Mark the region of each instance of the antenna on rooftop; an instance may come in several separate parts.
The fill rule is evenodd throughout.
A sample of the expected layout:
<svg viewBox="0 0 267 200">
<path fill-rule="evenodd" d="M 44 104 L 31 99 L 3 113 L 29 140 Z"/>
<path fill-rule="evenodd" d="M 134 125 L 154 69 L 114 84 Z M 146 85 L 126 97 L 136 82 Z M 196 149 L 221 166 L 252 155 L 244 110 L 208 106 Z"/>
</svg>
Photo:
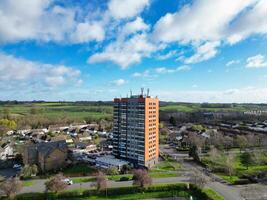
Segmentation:
<svg viewBox="0 0 267 200">
<path fill-rule="evenodd" d="M 150 89 L 148 87 L 147 92 L 147 98 L 149 95 Z"/>
<path fill-rule="evenodd" d="M 130 97 L 132 97 L 132 90 L 130 90 Z"/>
<path fill-rule="evenodd" d="M 144 88 L 141 88 L 141 94 L 143 97 L 144 89 Z"/>
</svg>

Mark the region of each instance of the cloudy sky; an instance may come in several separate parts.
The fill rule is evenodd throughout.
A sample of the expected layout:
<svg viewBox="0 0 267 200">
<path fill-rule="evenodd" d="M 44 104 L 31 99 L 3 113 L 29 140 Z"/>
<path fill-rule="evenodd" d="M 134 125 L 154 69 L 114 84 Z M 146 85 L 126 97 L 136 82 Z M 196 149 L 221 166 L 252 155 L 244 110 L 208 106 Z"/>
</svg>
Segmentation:
<svg viewBox="0 0 267 200">
<path fill-rule="evenodd" d="M 129 91 L 139 92 L 141 87 L 150 88 L 151 94 L 157 96 L 162 100 L 192 102 L 267 102 L 267 0 L 262 0 L 87 0 L 0 0 L 0 100 L 111 100 L 115 97 L 126 96 Z"/>
</svg>

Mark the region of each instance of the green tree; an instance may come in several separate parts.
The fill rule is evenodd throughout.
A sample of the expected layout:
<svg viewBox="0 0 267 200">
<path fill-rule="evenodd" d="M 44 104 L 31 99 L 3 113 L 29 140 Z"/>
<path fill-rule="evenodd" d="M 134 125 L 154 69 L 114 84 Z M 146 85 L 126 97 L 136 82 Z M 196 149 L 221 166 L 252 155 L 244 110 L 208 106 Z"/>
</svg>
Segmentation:
<svg viewBox="0 0 267 200">
<path fill-rule="evenodd" d="M 245 152 L 240 155 L 240 160 L 243 165 L 247 167 L 247 170 L 249 166 L 253 164 L 254 164 L 253 158 L 250 152 Z"/>
<path fill-rule="evenodd" d="M 127 165 L 123 165 L 121 169 L 121 173 L 124 174 L 130 173 L 132 171 L 132 167 L 131 166 L 126 164 Z"/>
<path fill-rule="evenodd" d="M 119 173 L 118 169 L 116 168 L 118 167 L 111 167 L 107 170 L 107 174 L 112 175 L 118 175 Z"/>
<path fill-rule="evenodd" d="M 189 156 L 193 158 L 194 160 L 199 162 L 200 160 L 199 154 L 198 153 L 198 149 L 196 145 L 192 145 L 189 149 Z"/>
<path fill-rule="evenodd" d="M 15 121 L 14 120 L 4 119 L 0 119 L 0 126 L 3 126 L 8 127 L 6 128 L 13 130 L 11 129 L 16 129 L 17 125 Z"/>
<path fill-rule="evenodd" d="M 205 128 L 201 125 L 195 125 L 197 124 L 194 125 L 190 128 L 194 131 L 201 132 L 201 131 L 205 131 Z"/>
<path fill-rule="evenodd" d="M 176 126 L 177 123 L 175 118 L 172 116 L 171 116 L 169 120 L 170 121 L 168 122 L 174 126 Z"/>
<path fill-rule="evenodd" d="M 38 172 L 38 167 L 35 165 L 25 165 L 22 170 L 21 173 L 21 174 L 23 177 L 24 178 L 29 178 L 37 174 Z"/>
</svg>

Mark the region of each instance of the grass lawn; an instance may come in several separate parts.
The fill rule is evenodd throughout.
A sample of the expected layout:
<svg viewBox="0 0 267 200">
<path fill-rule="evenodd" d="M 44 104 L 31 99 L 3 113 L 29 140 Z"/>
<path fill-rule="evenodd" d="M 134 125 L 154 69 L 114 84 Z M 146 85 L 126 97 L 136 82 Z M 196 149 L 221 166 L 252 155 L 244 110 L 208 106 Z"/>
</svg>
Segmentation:
<svg viewBox="0 0 267 200">
<path fill-rule="evenodd" d="M 70 167 L 67 168 L 63 170 L 63 174 L 67 176 L 76 176 L 85 175 L 89 176 L 87 175 L 92 175 L 97 172 L 97 169 L 88 165 L 84 164 L 80 164 Z"/>
<path fill-rule="evenodd" d="M 202 191 L 208 195 L 208 197 L 209 197 L 215 200 L 224 200 L 224 199 L 221 195 L 214 191 L 209 188 L 204 188 Z"/>
<path fill-rule="evenodd" d="M 80 177 L 78 178 L 74 178 L 70 179 L 72 180 L 74 184 L 80 183 L 93 182 L 97 179 L 93 177 L 89 178 L 86 178 Z"/>
<path fill-rule="evenodd" d="M 26 180 L 28 181 L 23 181 L 22 183 L 23 187 L 28 187 L 33 186 L 33 182 L 31 181 Z"/>
<path fill-rule="evenodd" d="M 238 176 L 230 176 L 232 177 L 225 175 L 219 174 L 217 175 L 221 177 L 221 178 L 229 183 L 233 184 L 240 179 Z"/>
<path fill-rule="evenodd" d="M 240 158 L 240 154 L 238 153 L 235 158 L 233 165 L 234 171 L 235 172 L 233 176 L 231 177 L 224 173 L 218 173 L 219 176 L 226 181 L 232 184 L 233 184 L 240 179 L 241 179 L 248 176 L 252 176 L 260 172 L 267 171 L 267 165 L 250 165 L 247 169 L 247 166 L 243 165 Z M 204 157 L 201 159 L 203 163 L 204 163 L 211 169 L 216 173 L 216 168 L 223 168 L 223 164 L 220 162 L 213 161 L 208 157 Z"/>
<path fill-rule="evenodd" d="M 162 178 L 173 177 L 177 177 L 179 174 L 176 172 L 152 172 L 154 173 L 149 173 L 150 177 L 155 178 Z"/>
<path fill-rule="evenodd" d="M 180 169 L 181 169 L 181 165 L 177 162 L 173 161 L 169 161 L 165 160 L 166 161 L 162 161 L 160 162 L 155 166 L 151 169 L 149 170 L 151 173 L 158 172 L 175 171 L 176 171 Z"/>
<path fill-rule="evenodd" d="M 126 177 L 130 179 L 128 180 L 132 180 L 133 175 L 131 174 L 124 174 L 122 175 L 112 175 L 108 176 L 108 180 L 118 181 L 121 179 L 119 178 Z"/>
</svg>

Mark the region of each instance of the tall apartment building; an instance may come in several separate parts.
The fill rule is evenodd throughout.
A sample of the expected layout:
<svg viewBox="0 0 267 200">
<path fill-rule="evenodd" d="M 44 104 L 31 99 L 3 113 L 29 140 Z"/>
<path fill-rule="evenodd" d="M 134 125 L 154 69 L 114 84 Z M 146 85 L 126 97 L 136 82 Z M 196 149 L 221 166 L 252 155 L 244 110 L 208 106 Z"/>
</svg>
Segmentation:
<svg viewBox="0 0 267 200">
<path fill-rule="evenodd" d="M 158 128 L 159 124 L 159 100 L 146 95 L 140 94 L 142 95 L 136 95 L 129 98 L 114 98 L 114 120 L 113 143 L 113 155 L 120 159 L 124 159 L 132 163 L 136 166 L 145 166 L 149 168 L 156 164 L 158 162 L 159 150 L 159 132 Z"/>
</svg>

